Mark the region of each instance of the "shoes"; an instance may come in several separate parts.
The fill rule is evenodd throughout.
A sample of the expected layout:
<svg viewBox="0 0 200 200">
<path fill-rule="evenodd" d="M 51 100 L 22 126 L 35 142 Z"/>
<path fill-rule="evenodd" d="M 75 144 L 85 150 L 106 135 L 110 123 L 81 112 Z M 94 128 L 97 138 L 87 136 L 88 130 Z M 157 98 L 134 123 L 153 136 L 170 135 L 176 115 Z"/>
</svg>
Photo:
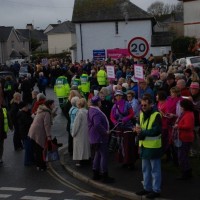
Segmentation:
<svg viewBox="0 0 200 200">
<path fill-rule="evenodd" d="M 102 174 L 102 182 L 105 183 L 114 183 L 115 181 L 115 179 L 111 177 L 109 177 L 107 172 L 106 172 Z"/>
<path fill-rule="evenodd" d="M 47 167 L 36 167 L 37 171 L 42 171 L 43 172 L 47 170 Z"/>
<path fill-rule="evenodd" d="M 3 161 L 1 159 L 0 161 L 0 166 L 4 165 L 3 164 Z"/>
<path fill-rule="evenodd" d="M 101 178 L 101 176 L 98 170 L 93 170 L 93 178 L 91 179 L 96 180 L 100 180 Z"/>
<path fill-rule="evenodd" d="M 146 198 L 150 199 L 154 199 L 155 198 L 160 197 L 160 193 L 154 192 L 150 192 L 150 193 L 146 195 Z"/>
<path fill-rule="evenodd" d="M 136 195 L 141 196 L 146 195 L 151 193 L 151 191 L 144 190 L 140 190 L 142 191 L 136 192 Z"/>
</svg>

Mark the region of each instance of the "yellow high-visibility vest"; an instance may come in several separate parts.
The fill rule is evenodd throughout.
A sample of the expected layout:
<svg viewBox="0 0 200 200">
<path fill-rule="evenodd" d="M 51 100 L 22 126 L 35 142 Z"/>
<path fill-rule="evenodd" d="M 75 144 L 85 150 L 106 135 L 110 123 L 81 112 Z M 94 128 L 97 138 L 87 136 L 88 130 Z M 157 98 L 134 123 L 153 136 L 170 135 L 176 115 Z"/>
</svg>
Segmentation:
<svg viewBox="0 0 200 200">
<path fill-rule="evenodd" d="M 2 108 L 4 117 L 4 130 L 7 134 L 9 128 L 8 125 L 8 121 L 7 112 L 6 108 Z"/>
<path fill-rule="evenodd" d="M 146 136 L 144 140 L 139 140 L 139 144 L 140 148 L 142 146 L 148 148 L 161 148 L 161 133 L 160 135 L 152 137 L 150 137 Z M 152 114 L 151 115 L 149 119 L 146 119 L 144 122 L 144 115 L 142 111 L 140 114 L 140 125 L 142 130 L 148 130 L 152 129 L 152 126 L 155 120 L 157 115 L 159 114 L 160 116 L 160 113 L 159 112 L 155 112 Z"/>
</svg>

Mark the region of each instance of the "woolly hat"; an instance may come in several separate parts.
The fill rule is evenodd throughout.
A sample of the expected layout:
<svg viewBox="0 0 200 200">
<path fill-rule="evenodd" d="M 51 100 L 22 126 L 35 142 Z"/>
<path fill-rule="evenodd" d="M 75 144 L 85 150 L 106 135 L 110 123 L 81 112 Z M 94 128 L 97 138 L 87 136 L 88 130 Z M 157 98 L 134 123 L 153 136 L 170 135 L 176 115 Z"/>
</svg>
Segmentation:
<svg viewBox="0 0 200 200">
<path fill-rule="evenodd" d="M 199 83 L 197 82 L 192 82 L 190 86 L 190 88 L 195 89 L 199 89 Z"/>
<path fill-rule="evenodd" d="M 99 96 L 93 96 L 91 100 L 91 103 L 94 104 L 95 104 L 101 100 Z"/>
</svg>

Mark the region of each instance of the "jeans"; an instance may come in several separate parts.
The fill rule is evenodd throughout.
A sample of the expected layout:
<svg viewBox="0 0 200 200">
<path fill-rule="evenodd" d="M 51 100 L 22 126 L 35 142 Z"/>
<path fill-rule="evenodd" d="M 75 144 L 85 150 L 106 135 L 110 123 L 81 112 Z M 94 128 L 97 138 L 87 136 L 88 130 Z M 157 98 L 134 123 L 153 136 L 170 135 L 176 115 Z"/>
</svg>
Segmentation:
<svg viewBox="0 0 200 200">
<path fill-rule="evenodd" d="M 144 189 L 147 191 L 153 191 L 155 192 L 160 193 L 161 189 L 160 190 L 161 184 L 161 160 L 159 159 L 142 159 L 142 168 L 144 183 Z"/>
</svg>

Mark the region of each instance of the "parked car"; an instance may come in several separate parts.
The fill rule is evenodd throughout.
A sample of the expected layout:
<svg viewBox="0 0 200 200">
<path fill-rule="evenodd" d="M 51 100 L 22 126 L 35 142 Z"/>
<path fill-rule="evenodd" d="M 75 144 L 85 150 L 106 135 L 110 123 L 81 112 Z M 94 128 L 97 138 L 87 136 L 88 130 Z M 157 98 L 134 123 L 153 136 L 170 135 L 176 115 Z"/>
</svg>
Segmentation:
<svg viewBox="0 0 200 200">
<path fill-rule="evenodd" d="M 177 65 L 182 65 L 186 67 L 190 67 L 193 66 L 194 68 L 198 68 L 196 67 L 200 68 L 200 56 L 194 56 L 192 57 L 180 58 L 173 62 L 175 63 L 172 64 Z"/>
<path fill-rule="evenodd" d="M 10 76 L 11 76 L 14 82 L 17 83 L 17 81 L 13 73 L 14 72 L 8 71 L 0 71 L 0 79 L 5 79 L 5 77 Z"/>
</svg>

